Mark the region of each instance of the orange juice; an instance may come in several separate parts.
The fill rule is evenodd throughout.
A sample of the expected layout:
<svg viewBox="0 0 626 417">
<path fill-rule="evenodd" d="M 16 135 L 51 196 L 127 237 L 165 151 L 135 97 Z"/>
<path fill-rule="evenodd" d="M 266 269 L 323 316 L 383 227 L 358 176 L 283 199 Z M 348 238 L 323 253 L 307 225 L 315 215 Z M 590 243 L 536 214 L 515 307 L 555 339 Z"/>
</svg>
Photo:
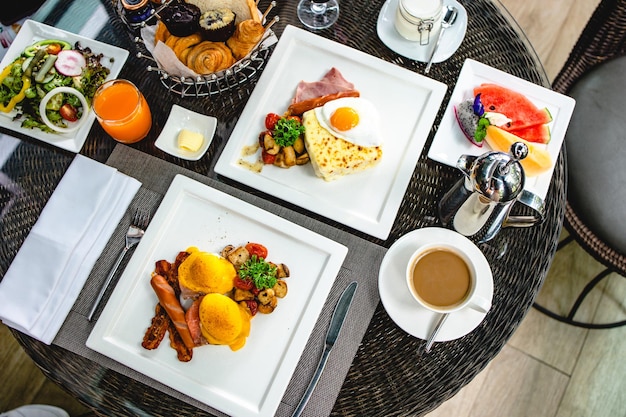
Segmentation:
<svg viewBox="0 0 626 417">
<path fill-rule="evenodd" d="M 150 109 L 143 95 L 130 81 L 122 80 L 113 80 L 105 83 L 98 88 L 93 100 L 93 109 L 101 126 L 112 137 L 121 143 L 134 143 L 144 138 L 150 130 L 152 122 Z"/>
</svg>

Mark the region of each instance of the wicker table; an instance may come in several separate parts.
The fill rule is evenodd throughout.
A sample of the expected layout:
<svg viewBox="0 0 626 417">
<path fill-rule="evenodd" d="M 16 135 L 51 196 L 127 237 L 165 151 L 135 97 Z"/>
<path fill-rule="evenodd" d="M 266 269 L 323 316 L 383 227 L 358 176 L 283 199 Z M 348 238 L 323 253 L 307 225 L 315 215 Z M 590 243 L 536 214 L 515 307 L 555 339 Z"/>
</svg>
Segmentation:
<svg viewBox="0 0 626 417">
<path fill-rule="evenodd" d="M 566 182 L 565 173 L 565 154 L 562 150 L 546 200 L 546 221 L 540 226 L 527 229 L 506 229 L 490 245 L 481 248 L 491 264 L 495 282 L 493 309 L 482 324 L 469 335 L 421 357 L 415 354 L 421 340 L 409 336 L 394 324 L 380 303 L 376 311 L 349 371 L 331 415 L 357 416 L 370 415 L 421 415 L 435 408 L 463 387 L 494 358 L 524 318 L 542 284 L 554 254 L 564 215 Z M 229 92 L 207 99 L 179 97 L 166 91 L 156 74 L 144 71 L 148 64 L 132 55 L 119 76 L 137 83 L 152 104 L 154 126 L 148 138 L 132 147 L 218 180 L 213 167 L 258 78 L 254 76 Z M 156 415 L 199 415 L 198 409 L 178 400 L 162 401 L 158 391 L 53 345 L 47 346 L 14 331 L 15 337 L 46 374 L 87 405 L 105 415 L 131 415 L 142 409 Z M 74 155 L 21 136 L 21 140 L 2 168 L 0 271 L 2 277 Z M 469 14 L 467 35 L 458 51 L 448 61 L 433 66 L 429 76 L 448 84 L 449 90 L 424 148 L 429 147 L 464 60 L 472 58 L 538 84 L 549 86 L 544 70 L 523 34 L 499 4 L 490 0 L 461 1 Z M 429 225 L 441 196 L 459 177 L 459 171 L 428 159 L 424 150 L 418 162 L 389 238 L 381 241 L 325 219 L 318 219 L 387 248 L 409 231 Z M 219 118 L 218 130 L 206 156 L 197 162 L 183 161 L 165 154 L 154 146 L 154 140 L 162 129 L 172 104 L 182 104 L 186 107 Z M 320 34 L 421 74 L 426 65 L 402 57 L 386 48 L 376 35 L 376 20 L 384 0 L 353 1 L 343 0 L 340 21 Z M 136 46 L 108 0 L 101 0 L 110 18 L 97 38 L 135 52 Z M 95 123 L 81 153 L 104 163 L 116 144 Z M 54 25 L 61 21 L 68 9 L 75 13 L 90 2 L 54 1 L 43 22 Z M 295 1 L 280 1 L 273 12 L 282 18 L 273 28 L 279 37 L 287 23 L 300 26 L 295 13 Z M 509 246 L 504 255 L 491 249 L 505 243 Z M 134 409 L 126 408 L 123 403 L 133 404 Z"/>
</svg>

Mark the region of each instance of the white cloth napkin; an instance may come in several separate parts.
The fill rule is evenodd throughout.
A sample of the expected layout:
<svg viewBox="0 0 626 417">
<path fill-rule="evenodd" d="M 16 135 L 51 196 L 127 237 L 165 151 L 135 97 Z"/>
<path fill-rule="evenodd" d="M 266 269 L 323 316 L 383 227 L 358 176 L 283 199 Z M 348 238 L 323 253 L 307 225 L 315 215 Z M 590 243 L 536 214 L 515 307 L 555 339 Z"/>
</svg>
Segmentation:
<svg viewBox="0 0 626 417">
<path fill-rule="evenodd" d="M 0 318 L 6 325 L 25 333 L 47 344 L 51 343 L 70 311 L 95 263 L 141 185 L 136 179 L 127 176 L 110 167 L 78 154 L 61 180 L 23 244 L 0 284 Z"/>
</svg>

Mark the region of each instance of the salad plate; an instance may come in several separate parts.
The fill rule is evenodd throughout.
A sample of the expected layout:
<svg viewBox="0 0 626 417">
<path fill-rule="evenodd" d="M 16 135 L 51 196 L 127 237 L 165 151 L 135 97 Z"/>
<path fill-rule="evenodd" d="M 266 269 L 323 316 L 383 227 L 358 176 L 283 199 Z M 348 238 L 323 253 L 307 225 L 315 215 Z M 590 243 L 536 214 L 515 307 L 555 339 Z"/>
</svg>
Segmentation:
<svg viewBox="0 0 626 417">
<path fill-rule="evenodd" d="M 432 45 L 421 46 L 418 42 L 408 40 L 401 36 L 396 29 L 394 23 L 399 0 L 387 0 L 380 12 L 377 22 L 377 33 L 382 42 L 391 50 L 405 57 L 422 62 L 428 62 Z M 445 35 L 441 39 L 440 44 L 433 58 L 433 63 L 439 63 L 449 59 L 459 47 L 464 39 L 467 28 L 468 18 L 466 9 L 456 0 L 443 0 L 444 6 L 453 6 L 457 8 L 458 14 L 456 20 L 452 26 L 445 31 Z"/>
<path fill-rule="evenodd" d="M 482 278 L 477 281 L 476 294 L 490 301 L 493 297 L 494 286 L 492 272 L 488 262 L 478 247 L 465 237 L 449 229 L 430 227 L 416 230 L 401 237 L 391 246 L 382 261 L 379 274 L 379 291 L 382 304 L 392 320 L 407 333 L 415 337 L 426 340 L 440 315 L 424 308 L 415 300 L 409 291 L 406 280 L 406 267 L 415 250 L 421 246 L 435 242 L 445 242 L 451 245 L 461 248 L 470 255 L 475 265 L 477 274 Z M 466 335 L 476 328 L 482 321 L 487 313 L 480 312 L 468 306 L 458 311 L 451 313 L 445 324 L 436 337 L 435 341 L 447 341 L 456 339 Z"/>
<path fill-rule="evenodd" d="M 347 253 L 345 246 L 222 192 L 179 174 L 174 179 L 87 340 L 88 347 L 194 399 L 234 417 L 274 415 L 279 405 Z M 252 318 L 250 333 L 243 348 L 234 352 L 227 346 L 208 345 L 194 348 L 192 361 L 180 363 L 167 338 L 155 350 L 146 350 L 141 345 L 145 333 L 151 322 L 158 299 L 151 287 L 150 280 L 156 261 L 163 259 L 173 262 L 179 252 L 193 246 L 207 252 L 219 253 L 227 244 L 240 245 L 249 241 L 262 244 L 268 248 L 267 260 L 284 263 L 289 267 L 288 292 L 271 314 L 258 314 Z"/>
<path fill-rule="evenodd" d="M 117 77 L 129 54 L 126 50 L 40 23 L 30 20 L 26 20 L 17 35 L 6 54 L 0 63 L 0 70 L 5 68 L 21 55 L 26 48 L 36 42 L 49 39 L 56 39 L 68 42 L 73 46 L 78 41 L 82 47 L 90 47 L 95 54 L 103 54 L 101 61 L 102 65 L 111 69 L 107 79 L 113 79 Z M 0 126 L 6 129 L 29 136 L 41 141 L 78 154 L 84 144 L 95 118 L 93 111 L 89 111 L 84 122 L 74 131 L 63 133 L 49 133 L 37 128 L 30 129 L 21 127 L 21 120 L 13 120 L 13 114 L 0 112 Z"/>
<path fill-rule="evenodd" d="M 416 164 L 447 89 L 444 84 L 359 51 L 301 29 L 288 25 L 280 39 L 215 167 L 217 173 L 368 234 L 383 239 L 387 238 Z M 360 91 L 360 96 L 373 104 L 381 119 L 382 158 L 374 168 L 328 182 L 316 176 L 311 164 L 284 169 L 269 165 L 264 166 L 261 172 L 255 172 L 242 164 L 242 150 L 257 143 L 260 132 L 265 131 L 264 122 L 267 113 L 285 113 L 301 80 L 318 81 L 332 68 L 336 69 Z M 260 159 L 258 153 L 245 160 L 250 163 Z"/>
<path fill-rule="evenodd" d="M 466 59 L 440 124 L 428 153 L 428 157 L 434 160 L 455 167 L 460 155 L 479 155 L 492 150 L 486 142 L 482 147 L 475 146 L 465 137 L 456 119 L 454 107 L 463 101 L 473 98 L 473 88 L 484 83 L 494 83 L 523 94 L 539 108 L 547 108 L 552 116 L 552 121 L 548 124 L 551 134 L 551 140 L 546 146 L 552 160 L 552 165 L 549 170 L 535 177 L 526 177 L 525 189 L 543 198 L 546 196 L 555 166 L 575 105 L 575 100 L 569 97 L 540 86 L 474 60 Z"/>
</svg>

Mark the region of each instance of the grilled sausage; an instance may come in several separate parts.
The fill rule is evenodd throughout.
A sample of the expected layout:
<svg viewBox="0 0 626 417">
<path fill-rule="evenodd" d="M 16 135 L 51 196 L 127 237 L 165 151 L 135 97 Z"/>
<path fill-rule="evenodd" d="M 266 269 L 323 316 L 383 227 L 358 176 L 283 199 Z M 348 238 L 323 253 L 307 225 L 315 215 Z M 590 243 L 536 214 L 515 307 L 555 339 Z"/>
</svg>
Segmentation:
<svg viewBox="0 0 626 417">
<path fill-rule="evenodd" d="M 187 348 L 192 349 L 195 345 L 185 319 L 185 313 L 176 295 L 174 290 L 164 277 L 155 273 L 151 279 L 151 285 L 157 296 L 161 305 L 166 311 Z"/>
</svg>

